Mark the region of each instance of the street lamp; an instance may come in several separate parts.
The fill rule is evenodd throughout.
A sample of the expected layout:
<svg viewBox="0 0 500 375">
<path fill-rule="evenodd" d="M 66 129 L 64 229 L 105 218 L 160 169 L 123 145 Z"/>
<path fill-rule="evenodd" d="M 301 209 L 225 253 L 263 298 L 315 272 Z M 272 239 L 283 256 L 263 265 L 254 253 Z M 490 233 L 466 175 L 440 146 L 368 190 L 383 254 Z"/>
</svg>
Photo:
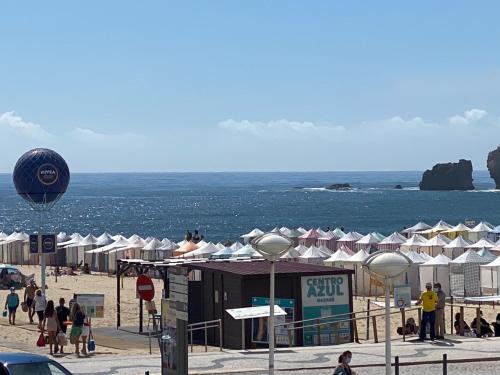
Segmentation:
<svg viewBox="0 0 500 375">
<path fill-rule="evenodd" d="M 391 346 L 390 301 L 390 286 L 392 279 L 402 274 L 410 268 L 413 262 L 406 256 L 399 251 L 391 252 L 377 251 L 368 257 L 363 264 L 367 268 L 369 272 L 377 276 L 384 278 L 385 282 L 385 341 L 386 363 L 386 375 L 391 375 Z"/>
<path fill-rule="evenodd" d="M 268 324 L 269 348 L 269 375 L 274 375 L 274 319 L 275 291 L 275 261 L 282 255 L 291 248 L 293 244 L 291 240 L 284 236 L 278 233 L 266 233 L 252 240 L 251 244 L 254 249 L 263 255 L 266 259 L 270 261 L 270 310 Z"/>
</svg>

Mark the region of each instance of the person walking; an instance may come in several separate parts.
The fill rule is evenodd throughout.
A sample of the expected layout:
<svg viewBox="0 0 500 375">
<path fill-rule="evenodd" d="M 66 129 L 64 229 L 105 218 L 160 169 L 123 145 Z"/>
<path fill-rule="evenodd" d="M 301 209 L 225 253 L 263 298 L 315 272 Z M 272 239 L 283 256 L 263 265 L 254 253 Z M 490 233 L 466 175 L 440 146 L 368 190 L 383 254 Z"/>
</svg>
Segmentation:
<svg viewBox="0 0 500 375">
<path fill-rule="evenodd" d="M 349 351 L 344 351 L 339 357 L 339 364 L 335 369 L 333 375 L 356 375 L 355 371 L 351 369 L 350 364 L 350 363 L 352 359 L 352 353 Z"/>
<path fill-rule="evenodd" d="M 421 294 L 420 298 L 415 305 L 422 305 L 423 314 L 422 315 L 422 323 L 421 321 L 419 340 L 423 342 L 426 338 L 426 330 L 427 324 L 430 324 L 430 338 L 433 342 L 435 338 L 436 307 L 438 301 L 438 297 L 436 293 L 432 289 L 432 283 L 428 282 L 426 285 L 426 291 Z"/>
<path fill-rule="evenodd" d="M 59 323 L 55 309 L 53 300 L 49 300 L 46 305 L 46 308 L 44 312 L 44 317 L 42 325 L 42 332 L 47 331 L 49 338 L 49 345 L 50 355 L 54 354 L 53 347 L 57 347 L 56 336 L 59 327 Z"/>
<path fill-rule="evenodd" d="M 34 324 L 33 317 L 35 313 L 33 302 L 33 301 L 35 297 L 36 289 L 37 291 L 38 287 L 33 279 L 31 279 L 28 286 L 25 289 L 24 298 L 23 300 L 26 305 L 28 308 L 28 315 L 30 324 Z"/>
<path fill-rule="evenodd" d="M 437 295 L 438 299 L 436 306 L 436 314 L 435 329 L 436 339 L 444 339 L 445 329 L 445 304 L 446 294 L 442 290 L 441 283 L 434 283 L 434 290 Z"/>
<path fill-rule="evenodd" d="M 60 297 L 59 302 L 59 306 L 56 307 L 57 318 L 59 323 L 59 328 L 57 334 L 63 333 L 66 335 L 67 331 L 67 327 L 66 323 L 68 320 L 70 314 L 70 310 L 65 305 L 65 299 Z M 62 343 L 58 342 L 55 348 L 55 353 L 61 352 L 59 353 L 63 354 L 64 352 Z"/>
<path fill-rule="evenodd" d="M 72 320 L 72 326 L 70 334 L 70 338 L 71 342 L 75 344 L 75 354 L 80 357 L 80 336 L 82 335 L 85 318 L 85 314 L 81 310 L 81 308 L 79 304 L 75 302 L 72 307 L 70 317 L 71 322 Z M 84 346 L 82 349 L 82 353 L 86 356 L 86 349 Z"/>
<path fill-rule="evenodd" d="M 10 325 L 15 325 L 16 313 L 16 311 L 19 305 L 19 297 L 17 293 L 15 292 L 15 288 L 11 286 L 10 290 L 10 294 L 8 294 L 6 299 L 5 306 L 5 310 L 8 310 L 8 314 L 9 322 Z"/>
<path fill-rule="evenodd" d="M 40 331 L 42 328 L 42 324 L 44 319 L 44 315 L 47 304 L 47 301 L 45 295 L 43 294 L 41 289 L 37 289 L 35 296 L 33 300 L 33 307 L 37 315 L 39 321 L 38 326 Z"/>
</svg>

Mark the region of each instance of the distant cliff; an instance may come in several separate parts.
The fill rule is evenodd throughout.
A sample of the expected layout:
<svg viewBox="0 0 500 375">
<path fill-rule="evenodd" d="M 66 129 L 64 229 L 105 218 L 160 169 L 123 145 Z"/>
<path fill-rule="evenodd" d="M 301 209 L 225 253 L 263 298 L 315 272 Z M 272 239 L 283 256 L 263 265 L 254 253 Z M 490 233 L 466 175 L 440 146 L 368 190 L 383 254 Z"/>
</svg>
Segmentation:
<svg viewBox="0 0 500 375">
<path fill-rule="evenodd" d="M 437 164 L 430 170 L 426 170 L 423 174 L 420 184 L 420 190 L 473 190 L 474 188 L 473 184 L 472 171 L 473 170 L 471 161 L 462 159 L 457 163 L 447 163 Z"/>
<path fill-rule="evenodd" d="M 494 151 L 489 152 L 487 160 L 487 167 L 489 171 L 490 175 L 491 178 L 494 179 L 496 185 L 496 189 L 500 189 L 500 146 L 496 148 L 498 149 L 492 150 Z"/>
</svg>

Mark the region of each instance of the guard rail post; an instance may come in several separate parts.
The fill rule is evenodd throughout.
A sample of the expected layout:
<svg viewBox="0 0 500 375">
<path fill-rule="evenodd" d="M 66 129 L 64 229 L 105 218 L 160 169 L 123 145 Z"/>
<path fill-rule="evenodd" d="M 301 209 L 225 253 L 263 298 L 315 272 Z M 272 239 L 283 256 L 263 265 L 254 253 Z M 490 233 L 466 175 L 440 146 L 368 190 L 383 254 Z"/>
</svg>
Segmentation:
<svg viewBox="0 0 500 375">
<path fill-rule="evenodd" d="M 443 354 L 443 375 L 447 375 L 448 374 L 447 369 L 447 354 L 445 354 L 447 353 Z"/>
<path fill-rule="evenodd" d="M 459 333 L 462 337 L 464 334 L 464 307 L 462 306 L 460 306 L 460 318 L 459 329 Z"/>
<path fill-rule="evenodd" d="M 372 321 L 374 338 L 374 342 L 377 343 L 378 343 L 378 337 L 376 321 L 376 316 L 372 316 Z"/>
<path fill-rule="evenodd" d="M 395 375 L 399 375 L 399 356 L 395 356 Z"/>
<path fill-rule="evenodd" d="M 318 346 L 319 346 L 323 345 L 321 343 L 321 332 L 320 319 L 316 319 L 317 326 L 316 327 L 318 339 Z"/>
<path fill-rule="evenodd" d="M 205 322 L 204 339 L 205 337 L 205 352 L 208 352 L 208 339 L 207 326 L 207 322 Z"/>
</svg>

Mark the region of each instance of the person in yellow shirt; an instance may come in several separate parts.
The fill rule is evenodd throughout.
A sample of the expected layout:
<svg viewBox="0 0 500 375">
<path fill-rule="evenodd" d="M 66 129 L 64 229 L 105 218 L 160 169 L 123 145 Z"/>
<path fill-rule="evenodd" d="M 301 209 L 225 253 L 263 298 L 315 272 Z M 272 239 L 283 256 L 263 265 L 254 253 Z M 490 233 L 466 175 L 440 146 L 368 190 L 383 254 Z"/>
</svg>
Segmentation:
<svg viewBox="0 0 500 375">
<path fill-rule="evenodd" d="M 436 293 L 432 289 L 432 283 L 426 283 L 426 291 L 421 294 L 420 298 L 416 304 L 418 305 L 422 305 L 422 309 L 423 311 L 419 337 L 420 337 L 420 341 L 424 341 L 426 338 L 426 330 L 427 324 L 430 324 L 430 338 L 433 342 L 435 338 L 436 306 L 438 302 L 438 297 Z"/>
</svg>

